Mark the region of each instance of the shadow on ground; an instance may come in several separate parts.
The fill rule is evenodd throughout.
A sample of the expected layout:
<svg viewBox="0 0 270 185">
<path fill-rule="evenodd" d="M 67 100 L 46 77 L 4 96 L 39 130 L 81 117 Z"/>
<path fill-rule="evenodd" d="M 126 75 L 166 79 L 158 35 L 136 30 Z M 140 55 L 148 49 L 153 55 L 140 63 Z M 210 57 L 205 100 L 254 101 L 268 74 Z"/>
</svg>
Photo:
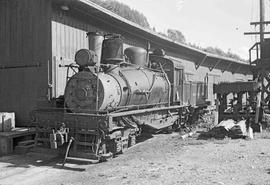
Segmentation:
<svg viewBox="0 0 270 185">
<path fill-rule="evenodd" d="M 139 143 L 143 142 L 154 137 L 153 136 L 151 133 L 144 132 L 146 133 L 143 133 L 139 136 L 136 138 L 136 142 Z"/>
<path fill-rule="evenodd" d="M 63 155 L 60 155 L 51 151 L 50 149 L 43 149 L 42 148 L 43 152 L 39 152 L 31 151 L 25 154 L 18 155 L 18 154 L 0 157 L 0 166 L 4 168 L 21 168 L 42 167 L 48 167 L 57 169 L 61 169 L 75 171 L 85 171 L 85 169 L 80 167 L 76 167 L 62 166 L 63 159 L 64 159 Z M 94 161 L 93 163 L 89 162 L 82 162 L 68 161 L 69 164 L 81 165 L 90 164 L 94 164 Z"/>
<path fill-rule="evenodd" d="M 99 161 L 95 160 L 84 161 L 74 160 L 69 160 L 65 163 L 68 165 L 62 166 L 64 159 L 64 155 L 65 151 L 63 150 L 59 151 L 46 148 L 37 147 L 32 149 L 27 153 L 23 154 L 17 154 L 0 157 L 0 167 L 9 168 L 23 168 L 40 167 L 45 166 L 57 169 L 60 169 L 83 172 L 87 169 L 81 167 L 81 166 L 86 165 L 93 165 L 99 163 Z M 142 133 L 137 139 L 137 143 L 140 143 L 145 141 L 153 137 L 153 135 L 149 133 Z M 118 155 L 114 156 L 117 157 Z"/>
</svg>

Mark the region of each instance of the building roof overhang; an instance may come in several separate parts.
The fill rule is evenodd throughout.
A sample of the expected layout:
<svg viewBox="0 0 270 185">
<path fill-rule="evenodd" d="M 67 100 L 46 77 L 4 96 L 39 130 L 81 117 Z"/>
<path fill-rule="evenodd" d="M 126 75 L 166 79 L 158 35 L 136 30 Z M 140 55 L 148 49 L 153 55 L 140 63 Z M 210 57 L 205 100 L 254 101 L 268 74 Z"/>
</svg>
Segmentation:
<svg viewBox="0 0 270 185">
<path fill-rule="evenodd" d="M 94 3 L 89 0 L 51 0 L 55 3 L 59 5 L 64 5 L 68 6 L 71 10 L 77 11 L 93 18 L 102 25 L 106 24 L 112 28 L 112 30 L 119 30 L 119 32 L 128 34 L 144 40 L 152 44 L 160 47 L 164 49 L 168 52 L 173 53 L 183 58 L 194 62 L 195 67 L 198 68 L 202 66 L 208 67 L 211 72 L 214 69 L 218 69 L 223 72 L 227 71 L 235 74 L 235 73 L 247 75 L 252 75 L 251 67 L 248 63 L 230 58 L 220 56 L 212 54 L 172 40 L 157 33 L 148 29 L 142 27 L 112 12 Z"/>
</svg>

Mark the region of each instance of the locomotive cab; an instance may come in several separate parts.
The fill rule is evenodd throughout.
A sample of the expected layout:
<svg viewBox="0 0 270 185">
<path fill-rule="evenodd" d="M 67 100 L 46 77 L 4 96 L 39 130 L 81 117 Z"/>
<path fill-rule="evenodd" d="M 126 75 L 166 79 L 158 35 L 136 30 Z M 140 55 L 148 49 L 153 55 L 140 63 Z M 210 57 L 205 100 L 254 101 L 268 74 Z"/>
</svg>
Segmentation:
<svg viewBox="0 0 270 185">
<path fill-rule="evenodd" d="M 164 55 L 164 52 L 158 52 L 158 53 L 154 51 L 149 57 L 150 65 L 151 68 L 154 69 L 164 70 L 164 71 L 167 75 L 169 82 L 170 80 L 171 86 L 171 95 L 170 102 L 171 100 L 171 105 L 182 105 L 184 104 L 183 99 L 183 94 L 184 88 L 183 90 L 184 74 L 184 66 L 180 64 L 182 63 L 179 61 L 177 61 L 171 58 Z"/>
<path fill-rule="evenodd" d="M 204 81 L 187 81 L 185 77 L 185 74 L 184 67 L 180 61 L 170 57 L 166 56 L 164 51 L 160 49 L 156 49 L 149 57 L 150 64 L 148 65 L 153 69 L 162 70 L 166 73 L 171 84 L 171 92 L 170 101 L 171 105 L 183 105 L 190 106 L 188 105 L 199 107 L 204 107 L 206 104 L 206 95 L 207 87 Z"/>
</svg>

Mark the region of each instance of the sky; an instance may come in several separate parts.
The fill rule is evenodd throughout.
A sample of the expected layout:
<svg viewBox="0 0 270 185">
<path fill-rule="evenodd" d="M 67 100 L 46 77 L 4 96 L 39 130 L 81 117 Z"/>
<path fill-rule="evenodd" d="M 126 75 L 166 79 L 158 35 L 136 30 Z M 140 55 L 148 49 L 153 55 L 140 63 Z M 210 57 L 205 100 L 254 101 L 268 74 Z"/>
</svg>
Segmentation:
<svg viewBox="0 0 270 185">
<path fill-rule="evenodd" d="M 230 51 L 237 54 L 243 58 L 248 60 L 248 50 L 255 42 L 257 38 L 258 42 L 259 37 L 243 35 L 244 32 L 254 31 L 254 26 L 250 26 L 250 21 L 259 21 L 259 0 L 116 0 L 128 5 L 132 8 L 137 10 L 146 16 L 151 27 L 155 27 L 156 31 L 165 33 L 168 28 L 176 29 L 182 32 L 186 38 L 187 42 L 193 43 L 202 47 L 212 46 L 213 47 L 218 47 L 226 51 Z M 266 10 L 266 20 L 269 20 L 270 8 L 270 0 L 265 0 Z M 268 27 L 265 28 L 269 31 Z"/>
</svg>

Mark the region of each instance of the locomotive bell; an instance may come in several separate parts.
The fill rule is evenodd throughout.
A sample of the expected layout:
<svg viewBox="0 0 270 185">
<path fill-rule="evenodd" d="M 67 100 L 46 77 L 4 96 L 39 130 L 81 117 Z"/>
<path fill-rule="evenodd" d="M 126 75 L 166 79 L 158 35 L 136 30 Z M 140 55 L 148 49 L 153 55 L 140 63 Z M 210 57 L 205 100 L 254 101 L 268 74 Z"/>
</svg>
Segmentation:
<svg viewBox="0 0 270 185">
<path fill-rule="evenodd" d="M 87 49 L 82 49 L 78 51 L 77 51 L 75 55 L 75 62 L 80 66 L 92 66 L 96 64 L 97 62 L 98 64 L 98 58 L 95 52 Z"/>
<path fill-rule="evenodd" d="M 125 50 L 124 52 L 125 54 L 129 59 L 132 64 L 138 65 L 144 67 L 142 66 L 147 66 L 147 51 L 145 49 L 137 47 L 130 47 L 126 49 Z"/>
</svg>

